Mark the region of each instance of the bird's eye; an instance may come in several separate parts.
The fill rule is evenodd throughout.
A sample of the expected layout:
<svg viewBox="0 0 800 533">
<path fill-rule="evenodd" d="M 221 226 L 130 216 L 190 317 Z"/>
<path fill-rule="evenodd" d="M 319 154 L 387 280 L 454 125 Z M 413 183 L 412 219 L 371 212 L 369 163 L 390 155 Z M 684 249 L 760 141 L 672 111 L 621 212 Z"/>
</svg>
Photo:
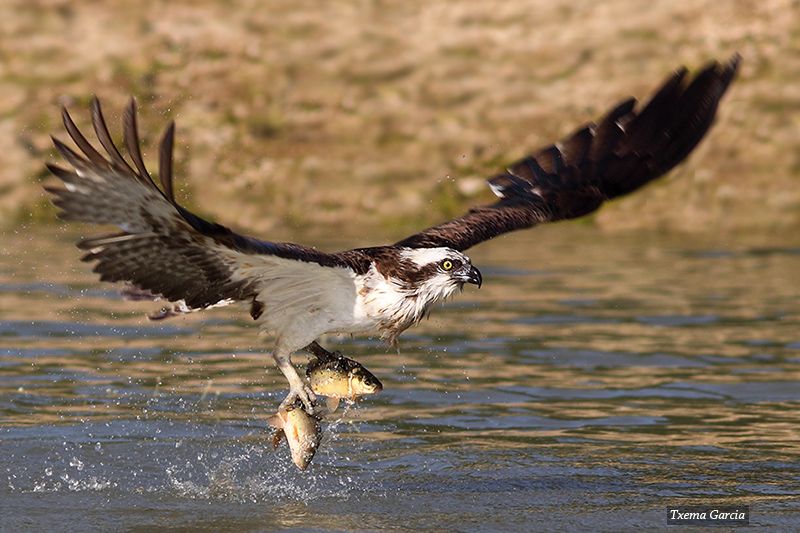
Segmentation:
<svg viewBox="0 0 800 533">
<path fill-rule="evenodd" d="M 441 264 L 441 268 L 446 271 L 448 271 L 452 270 L 453 266 L 454 266 L 452 261 L 448 259 L 445 259 Z"/>
</svg>

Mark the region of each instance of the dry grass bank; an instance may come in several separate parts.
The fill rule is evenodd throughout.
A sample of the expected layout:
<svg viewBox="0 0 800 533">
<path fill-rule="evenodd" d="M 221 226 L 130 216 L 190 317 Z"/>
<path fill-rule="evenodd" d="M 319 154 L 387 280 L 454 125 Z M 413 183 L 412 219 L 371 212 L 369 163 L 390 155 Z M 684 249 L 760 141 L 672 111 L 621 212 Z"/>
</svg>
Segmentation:
<svg viewBox="0 0 800 533">
<path fill-rule="evenodd" d="M 45 176 L 41 162 L 53 156 L 47 134 L 61 132 L 58 103 L 69 103 L 79 124 L 86 124 L 88 96 L 96 92 L 114 118 L 130 94 L 137 95 L 141 109 L 140 127 L 152 147 L 169 118 L 178 119 L 179 186 L 192 197 L 187 204 L 231 225 L 284 236 L 320 224 L 353 229 L 366 225 L 389 236 L 456 213 L 471 203 L 490 199 L 478 181 L 515 158 L 593 118 L 623 96 L 645 96 L 670 70 L 683 63 L 695 68 L 708 58 L 724 58 L 738 49 L 745 57 L 741 76 L 725 102 L 716 128 L 686 166 L 644 192 L 606 207 L 593 221 L 605 227 L 662 227 L 679 230 L 794 227 L 800 222 L 800 5 L 795 1 L 691 1 L 577 0 L 484 2 L 375 1 L 118 1 L 6 0 L 0 9 L 0 221 L 6 225 L 52 217 L 37 184 Z"/>
</svg>

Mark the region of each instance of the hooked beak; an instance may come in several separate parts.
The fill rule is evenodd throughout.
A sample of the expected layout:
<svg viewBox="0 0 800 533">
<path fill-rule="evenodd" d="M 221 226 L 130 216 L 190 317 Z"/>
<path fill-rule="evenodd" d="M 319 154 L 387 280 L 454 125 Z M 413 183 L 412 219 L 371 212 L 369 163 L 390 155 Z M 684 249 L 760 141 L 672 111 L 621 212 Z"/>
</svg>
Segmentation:
<svg viewBox="0 0 800 533">
<path fill-rule="evenodd" d="M 479 289 L 482 284 L 482 276 L 480 271 L 476 268 L 473 265 L 470 270 L 466 282 L 477 285 Z"/>
</svg>

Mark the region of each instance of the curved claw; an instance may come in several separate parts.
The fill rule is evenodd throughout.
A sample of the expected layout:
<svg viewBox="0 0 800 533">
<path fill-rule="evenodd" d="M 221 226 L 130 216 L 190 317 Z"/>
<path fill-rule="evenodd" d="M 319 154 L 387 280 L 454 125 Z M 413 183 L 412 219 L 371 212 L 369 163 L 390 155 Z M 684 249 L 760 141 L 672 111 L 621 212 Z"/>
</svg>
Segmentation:
<svg viewBox="0 0 800 533">
<path fill-rule="evenodd" d="M 316 396 L 310 387 L 305 384 L 301 387 L 295 388 L 291 388 L 289 393 L 280 405 L 280 409 L 287 409 L 294 406 L 298 399 L 302 402 L 304 410 L 310 415 L 313 415 L 315 411 Z"/>
</svg>

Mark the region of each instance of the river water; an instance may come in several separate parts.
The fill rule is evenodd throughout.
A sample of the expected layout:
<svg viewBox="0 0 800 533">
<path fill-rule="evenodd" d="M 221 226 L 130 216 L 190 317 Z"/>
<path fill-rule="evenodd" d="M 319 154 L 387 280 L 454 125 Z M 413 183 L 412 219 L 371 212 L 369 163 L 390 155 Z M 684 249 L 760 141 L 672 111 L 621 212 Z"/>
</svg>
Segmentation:
<svg viewBox="0 0 800 533">
<path fill-rule="evenodd" d="M 182 528 L 217 531 L 429 529 L 433 530 L 505 531 L 565 528 L 615 531 L 635 527 L 664 528 L 668 504 L 750 505 L 752 524 L 794 529 L 800 526 L 800 236 L 664 236 L 654 232 L 609 234 L 576 224 L 541 228 L 488 243 L 470 252 L 485 277 L 481 291 L 472 287 L 401 338 L 400 353 L 372 339 L 326 338 L 323 343 L 359 360 L 384 382 L 384 392 L 366 399 L 326 426 L 322 448 L 307 472 L 296 471 L 285 447 L 273 452 L 265 422 L 285 393 L 285 381 L 268 359 L 269 340 L 258 337 L 246 311 L 231 307 L 157 323 L 143 317 L 158 304 L 122 301 L 113 286 L 98 283 L 61 229 L 5 234 L 0 249 L 0 530 L 134 530 Z"/>
</svg>

